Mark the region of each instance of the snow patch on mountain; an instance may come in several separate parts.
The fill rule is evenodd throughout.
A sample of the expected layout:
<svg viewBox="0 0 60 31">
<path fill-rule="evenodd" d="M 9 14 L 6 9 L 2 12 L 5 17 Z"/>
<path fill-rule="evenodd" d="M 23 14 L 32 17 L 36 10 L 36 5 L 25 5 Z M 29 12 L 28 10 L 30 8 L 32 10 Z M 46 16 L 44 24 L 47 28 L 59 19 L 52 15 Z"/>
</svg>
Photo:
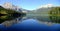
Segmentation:
<svg viewBox="0 0 60 31">
<path fill-rule="evenodd" d="M 18 11 L 19 9 L 20 11 L 20 7 L 14 5 L 8 2 L 5 3 L 1 6 L 7 9 L 13 9 Z"/>
<path fill-rule="evenodd" d="M 53 7 L 55 5 L 51 4 L 45 4 L 47 5 L 42 5 L 37 8 L 44 8 Z"/>
</svg>

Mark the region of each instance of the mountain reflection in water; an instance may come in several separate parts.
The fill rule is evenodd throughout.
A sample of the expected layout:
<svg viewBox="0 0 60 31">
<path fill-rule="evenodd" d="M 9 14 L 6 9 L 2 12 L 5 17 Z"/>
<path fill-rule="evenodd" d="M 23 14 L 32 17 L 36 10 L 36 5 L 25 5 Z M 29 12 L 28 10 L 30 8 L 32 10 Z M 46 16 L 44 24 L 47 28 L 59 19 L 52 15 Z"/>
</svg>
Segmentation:
<svg viewBox="0 0 60 31">
<path fill-rule="evenodd" d="M 1 25 L 0 28 L 1 30 L 6 31 L 12 31 L 12 30 L 16 31 L 20 30 L 19 31 L 23 30 L 21 31 L 28 30 L 40 30 L 44 31 L 47 30 L 45 31 L 54 30 L 52 31 L 57 30 L 58 30 L 60 26 L 60 24 L 54 24 L 51 26 L 49 26 L 45 24 L 40 23 L 38 20 L 34 19 L 28 19 L 24 20 L 20 23 L 16 24 L 6 28 L 7 27 L 5 27 Z"/>
</svg>

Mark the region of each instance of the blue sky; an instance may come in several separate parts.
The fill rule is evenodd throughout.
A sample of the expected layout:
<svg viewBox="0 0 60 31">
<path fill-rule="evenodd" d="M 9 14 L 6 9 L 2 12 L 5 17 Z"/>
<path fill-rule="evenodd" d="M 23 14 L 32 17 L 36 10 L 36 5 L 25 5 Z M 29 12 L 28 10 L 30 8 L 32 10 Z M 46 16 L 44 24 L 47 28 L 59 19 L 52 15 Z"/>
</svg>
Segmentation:
<svg viewBox="0 0 60 31">
<path fill-rule="evenodd" d="M 0 4 L 2 4 L 6 2 L 9 2 L 13 4 L 14 5 L 16 5 L 25 9 L 31 10 L 35 9 L 40 6 L 43 5 L 48 4 L 59 5 L 60 5 L 60 1 L 59 3 L 60 0 L 0 0 Z"/>
</svg>

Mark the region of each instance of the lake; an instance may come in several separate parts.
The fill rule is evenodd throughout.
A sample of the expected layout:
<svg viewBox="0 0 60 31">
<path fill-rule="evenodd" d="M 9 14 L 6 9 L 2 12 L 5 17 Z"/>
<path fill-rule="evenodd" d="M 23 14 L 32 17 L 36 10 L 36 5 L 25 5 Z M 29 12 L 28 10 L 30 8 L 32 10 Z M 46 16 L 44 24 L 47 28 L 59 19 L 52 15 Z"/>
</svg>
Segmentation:
<svg viewBox="0 0 60 31">
<path fill-rule="evenodd" d="M 40 31 L 38 30 L 43 31 L 55 31 L 60 30 L 60 24 L 54 24 L 50 26 L 47 25 L 39 22 L 38 20 L 34 19 L 27 19 L 23 21 L 18 23 L 19 24 L 15 24 L 9 27 L 5 27 L 1 25 L 0 26 L 0 30 L 5 31 L 13 31 L 11 30 L 15 31 L 19 31 L 17 30 L 22 31 L 26 31 L 24 30 L 29 31 Z"/>
</svg>

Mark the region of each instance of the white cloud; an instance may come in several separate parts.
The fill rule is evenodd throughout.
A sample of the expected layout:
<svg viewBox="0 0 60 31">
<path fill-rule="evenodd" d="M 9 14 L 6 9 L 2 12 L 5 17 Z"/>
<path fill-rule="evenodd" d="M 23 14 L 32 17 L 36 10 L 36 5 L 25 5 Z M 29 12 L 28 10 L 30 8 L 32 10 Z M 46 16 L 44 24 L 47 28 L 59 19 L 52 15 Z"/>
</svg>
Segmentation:
<svg viewBox="0 0 60 31">
<path fill-rule="evenodd" d="M 53 4 L 45 4 L 47 5 L 42 5 L 37 8 L 42 8 L 53 7 Z"/>
</svg>

